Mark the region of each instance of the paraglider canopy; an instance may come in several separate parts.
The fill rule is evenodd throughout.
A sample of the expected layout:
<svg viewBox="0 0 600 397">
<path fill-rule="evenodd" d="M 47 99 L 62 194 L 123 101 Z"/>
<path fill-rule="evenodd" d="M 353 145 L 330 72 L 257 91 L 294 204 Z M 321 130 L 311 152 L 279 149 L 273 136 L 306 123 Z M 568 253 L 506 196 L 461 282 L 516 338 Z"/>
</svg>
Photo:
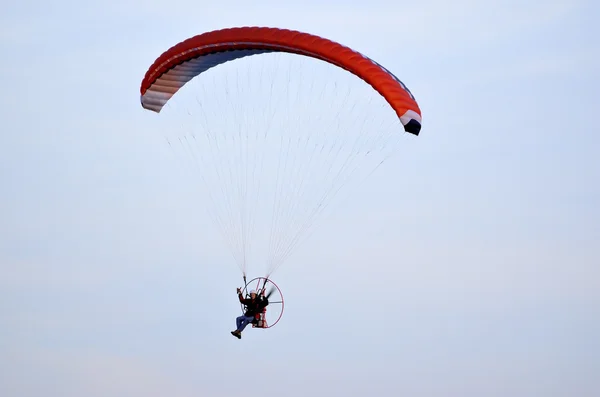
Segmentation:
<svg viewBox="0 0 600 397">
<path fill-rule="evenodd" d="M 419 107 L 409 89 L 392 73 L 376 62 L 362 54 L 342 45 L 324 38 L 301 32 L 284 29 L 261 27 L 239 27 L 208 32 L 183 41 L 162 54 L 148 70 L 141 84 L 141 103 L 144 108 L 158 112 L 179 89 L 194 77 L 220 64 L 252 55 L 274 52 L 286 52 L 316 58 L 338 66 L 356 75 L 368 83 L 384 97 L 396 112 L 407 132 L 418 135 L 421 129 L 421 116 Z"/>
</svg>

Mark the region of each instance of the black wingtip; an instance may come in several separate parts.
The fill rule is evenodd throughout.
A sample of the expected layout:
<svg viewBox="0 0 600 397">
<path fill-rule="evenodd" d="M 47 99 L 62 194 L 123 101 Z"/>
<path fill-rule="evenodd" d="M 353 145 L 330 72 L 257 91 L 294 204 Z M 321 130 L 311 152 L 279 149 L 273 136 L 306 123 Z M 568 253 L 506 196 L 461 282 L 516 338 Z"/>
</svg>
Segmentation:
<svg viewBox="0 0 600 397">
<path fill-rule="evenodd" d="M 404 128 L 406 132 L 411 133 L 417 136 L 419 135 L 421 128 L 421 124 L 417 120 L 411 119 L 404 127 Z"/>
</svg>

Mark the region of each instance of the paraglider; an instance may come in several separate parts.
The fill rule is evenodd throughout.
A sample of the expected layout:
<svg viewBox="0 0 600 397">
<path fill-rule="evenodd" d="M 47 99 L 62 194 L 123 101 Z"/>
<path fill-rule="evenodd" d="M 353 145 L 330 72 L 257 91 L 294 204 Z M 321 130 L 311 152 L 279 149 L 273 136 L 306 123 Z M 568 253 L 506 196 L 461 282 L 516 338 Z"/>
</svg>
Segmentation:
<svg viewBox="0 0 600 397">
<path fill-rule="evenodd" d="M 265 312 L 266 308 L 269 304 L 268 297 L 265 296 L 264 289 L 259 293 L 255 290 L 251 290 L 247 299 L 243 297 L 240 287 L 237 290 L 239 300 L 245 307 L 245 312 L 240 316 L 236 318 L 237 329 L 230 333 L 240 339 L 241 339 L 241 334 L 246 326 L 251 323 L 256 324 L 259 328 L 263 328 L 262 323 L 261 314 Z"/>
<path fill-rule="evenodd" d="M 236 289 L 243 311 L 232 334 L 238 338 L 248 323 L 265 330 L 278 322 L 283 311 L 283 296 L 269 277 L 291 254 L 312 229 L 316 218 L 322 213 L 334 197 L 360 170 L 377 168 L 387 157 L 387 144 L 397 136 L 396 123 L 400 122 L 405 132 L 417 136 L 421 130 L 421 111 L 412 93 L 400 79 L 374 60 L 350 48 L 325 38 L 293 30 L 264 27 L 236 27 L 203 33 L 178 43 L 161 54 L 147 70 L 140 87 L 142 108 L 160 114 L 194 78 L 211 73 L 216 80 L 229 69 L 238 78 L 233 87 L 224 87 L 233 80 L 227 77 L 213 89 L 208 88 L 209 76 L 199 77 L 201 88 L 193 92 L 200 110 L 194 114 L 186 108 L 183 112 L 195 118 L 187 129 L 178 129 L 179 118 L 166 129 L 179 132 L 166 138 L 169 146 L 179 148 L 204 185 L 214 206 L 209 213 L 223 234 L 242 273 L 245 287 Z M 352 76 L 368 86 L 356 86 L 344 91 L 329 79 L 303 84 L 294 82 L 312 71 L 317 81 L 319 65 L 286 69 L 281 81 L 277 80 L 283 69 L 279 66 L 248 78 L 243 77 L 251 60 L 274 54 L 283 54 L 324 63 L 338 72 Z M 265 244 L 267 275 L 246 283 L 246 266 L 253 236 L 270 235 Z M 382 97 L 387 108 L 379 106 L 375 112 L 393 112 L 396 118 L 386 125 L 378 115 L 361 118 L 369 106 L 377 106 Z M 333 109 L 336 97 L 343 92 L 347 93 L 339 105 L 347 110 L 347 115 Z M 256 230 L 255 220 L 269 218 L 272 222 L 262 230 Z M 314 103 L 327 95 L 333 96 L 323 101 L 324 106 L 318 107 Z M 281 98 L 277 98 L 273 92 L 281 88 Z M 272 286 L 267 296 L 264 292 L 268 284 Z M 258 88 L 266 91 L 263 96 L 257 93 Z"/>
</svg>

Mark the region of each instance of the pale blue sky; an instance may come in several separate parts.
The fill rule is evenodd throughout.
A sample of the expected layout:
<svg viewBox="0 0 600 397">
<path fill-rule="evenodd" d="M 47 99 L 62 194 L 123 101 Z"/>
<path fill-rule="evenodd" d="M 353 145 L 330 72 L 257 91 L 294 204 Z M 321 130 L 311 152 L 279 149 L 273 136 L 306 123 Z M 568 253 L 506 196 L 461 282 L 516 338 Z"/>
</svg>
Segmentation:
<svg viewBox="0 0 600 397">
<path fill-rule="evenodd" d="M 286 396 L 324 395 L 365 396 L 600 396 L 600 189 L 599 130 L 600 48 L 598 44 L 600 7 L 596 1 L 430 1 L 409 3 L 396 1 L 305 3 L 266 2 L 130 1 L 96 3 L 23 1 L 5 4 L 0 18 L 1 84 L 5 94 L 1 97 L 0 196 L 0 395 L 9 397 L 154 396 L 235 396 L 249 392 Z M 421 136 L 402 140 L 402 154 L 380 168 L 353 198 L 338 205 L 335 212 L 274 276 L 284 291 L 287 307 L 280 325 L 265 332 L 247 329 L 241 342 L 232 337 L 239 273 L 215 230 L 202 213 L 203 204 L 191 195 L 160 136 L 148 131 L 150 114 L 139 105 L 139 84 L 150 63 L 165 49 L 183 39 L 208 30 L 241 25 L 260 25 L 292 28 L 324 36 L 364 52 L 397 74 L 417 97 L 424 115 Z"/>
</svg>

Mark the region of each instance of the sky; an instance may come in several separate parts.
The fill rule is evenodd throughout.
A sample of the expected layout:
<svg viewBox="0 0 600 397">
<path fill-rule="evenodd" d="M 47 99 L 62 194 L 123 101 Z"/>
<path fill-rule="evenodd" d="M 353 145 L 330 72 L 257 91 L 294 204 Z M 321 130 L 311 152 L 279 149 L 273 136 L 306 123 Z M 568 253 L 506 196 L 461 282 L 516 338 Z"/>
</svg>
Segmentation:
<svg viewBox="0 0 600 397">
<path fill-rule="evenodd" d="M 600 193 L 599 126 L 600 54 L 598 21 L 600 6 L 596 1 L 422 1 L 235 2 L 171 1 L 38 2 L 25 0 L 4 5 L 0 16 L 1 84 L 0 207 L 0 395 L 8 397 L 133 396 L 235 396 L 247 393 L 293 396 L 374 395 L 439 396 L 600 396 Z M 423 128 L 419 137 L 403 137 L 399 155 L 384 164 L 346 200 L 340 201 L 313 234 L 273 276 L 286 298 L 281 322 L 269 330 L 246 329 L 240 341 L 230 335 L 240 310 L 234 290 L 241 284 L 240 271 L 206 213 L 208 203 L 193 193 L 139 100 L 139 86 L 148 67 L 160 53 L 181 40 L 209 30 L 244 25 L 285 27 L 324 36 L 367 54 L 399 76 L 417 98 L 423 114 Z"/>
</svg>

